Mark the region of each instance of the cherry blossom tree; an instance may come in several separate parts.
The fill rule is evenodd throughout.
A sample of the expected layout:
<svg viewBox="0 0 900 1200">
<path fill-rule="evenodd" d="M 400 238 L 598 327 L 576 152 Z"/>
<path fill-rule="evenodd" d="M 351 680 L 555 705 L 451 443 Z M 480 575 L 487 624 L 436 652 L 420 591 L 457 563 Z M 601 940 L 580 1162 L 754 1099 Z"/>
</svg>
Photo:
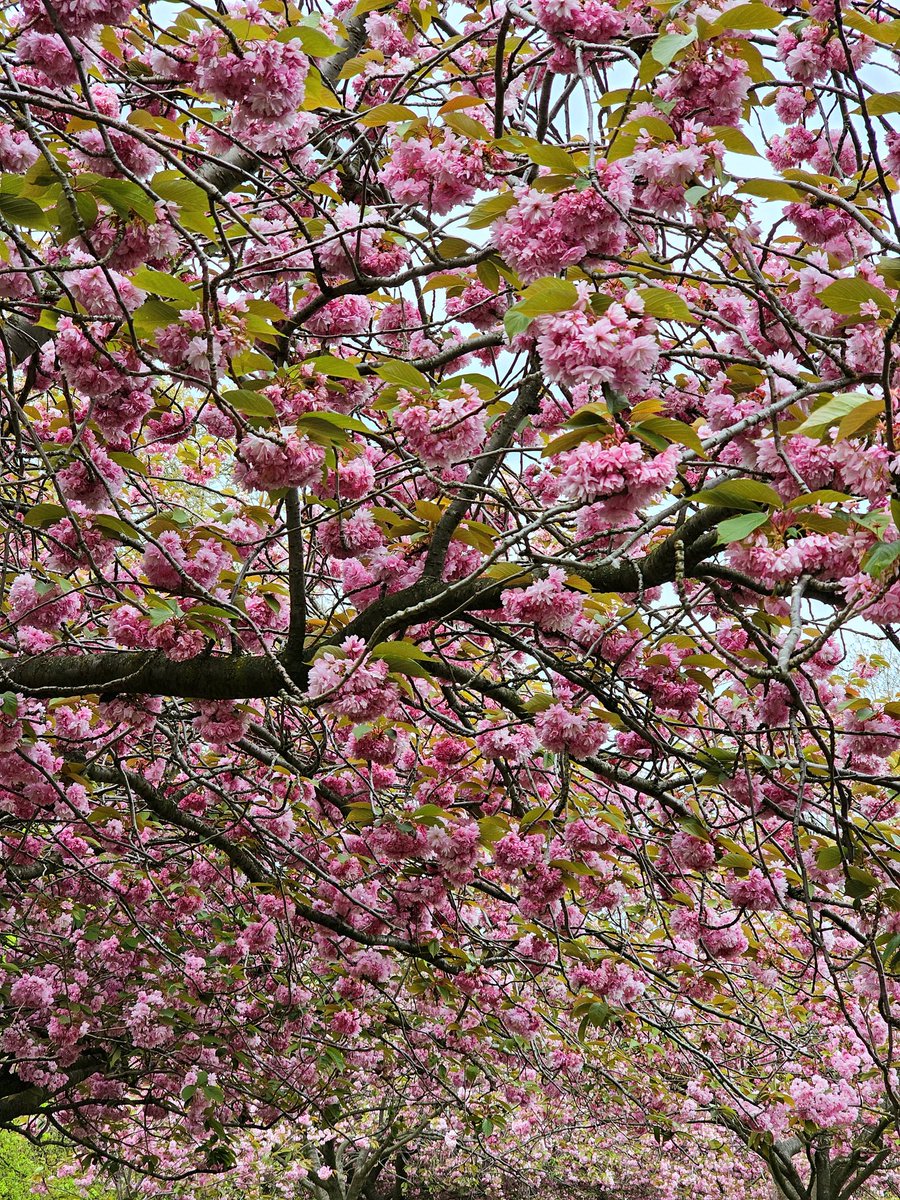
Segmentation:
<svg viewBox="0 0 900 1200">
<path fill-rule="evenodd" d="M 605 1194 L 755 1196 L 770 1183 L 788 1200 L 847 1200 L 862 1187 L 889 1188 L 897 1162 L 900 969 L 899 699 L 878 685 L 900 616 L 900 463 L 897 456 L 900 92 L 893 92 L 900 12 L 881 0 L 487 2 L 228 0 L 180 5 L 97 0 L 25 0 L 3 10 L 0 235 L 2 477 L 0 1125 L 34 1136 L 54 1128 L 81 1145 L 88 1171 L 138 1172 L 141 1191 L 233 1187 L 324 1200 L 583 1188 Z"/>
</svg>

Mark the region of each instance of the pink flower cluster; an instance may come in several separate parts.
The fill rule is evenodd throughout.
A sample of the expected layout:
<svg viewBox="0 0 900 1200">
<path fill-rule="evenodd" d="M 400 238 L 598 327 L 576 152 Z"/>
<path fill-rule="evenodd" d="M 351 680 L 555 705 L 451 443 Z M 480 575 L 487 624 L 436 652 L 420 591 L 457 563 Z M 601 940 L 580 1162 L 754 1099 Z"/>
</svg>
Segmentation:
<svg viewBox="0 0 900 1200">
<path fill-rule="evenodd" d="M 588 989 L 597 995 L 608 1000 L 611 1005 L 621 1008 L 631 1007 L 644 993 L 648 984 L 633 969 L 625 963 L 606 957 L 597 968 L 579 965 L 571 970 L 571 981 L 580 987 Z"/>
<path fill-rule="evenodd" d="M 710 956 L 722 961 L 732 961 L 742 956 L 748 948 L 749 943 L 740 924 L 733 915 L 718 913 L 706 912 L 700 934 L 700 940 Z"/>
<path fill-rule="evenodd" d="M 548 193 L 523 188 L 516 191 L 516 202 L 494 226 L 492 237 L 495 247 L 526 284 L 544 275 L 555 275 L 569 266 L 621 253 L 626 243 L 626 228 L 620 214 L 628 211 L 634 198 L 630 172 L 620 163 L 605 164 L 601 161 L 597 164 L 596 185 L 581 191 L 567 190 L 555 197 Z"/>
<path fill-rule="evenodd" d="M 251 720 L 252 714 L 247 708 L 238 706 L 232 701 L 197 701 L 198 714 L 193 720 L 193 727 L 198 736 L 211 745 L 224 748 L 233 747 L 244 737 Z"/>
<path fill-rule="evenodd" d="M 783 872 L 775 870 L 769 878 L 758 868 L 754 867 L 744 877 L 735 876 L 727 881 L 726 890 L 729 897 L 736 906 L 749 910 L 760 911 L 777 910 L 781 907 L 787 893 L 787 881 Z"/>
<path fill-rule="evenodd" d="M 517 871 L 533 868 L 543 860 L 546 844 L 542 834 L 533 834 L 521 835 L 517 832 L 511 831 L 498 841 L 494 848 L 494 866 L 506 876 L 510 877 Z"/>
<path fill-rule="evenodd" d="M 27 573 L 14 578 L 7 597 L 9 619 L 15 624 L 19 624 L 50 632 L 58 630 L 63 623 L 76 620 L 82 611 L 81 595 L 75 590 L 64 591 L 59 584 L 43 583 Z"/>
<path fill-rule="evenodd" d="M 478 749 L 486 759 L 520 763 L 528 760 L 537 749 L 537 739 L 531 726 L 523 724 L 517 725 L 499 724 L 486 720 L 479 723 L 477 735 L 475 739 Z"/>
<path fill-rule="evenodd" d="M 365 643 L 360 638 L 350 637 L 341 644 L 340 652 L 329 650 L 319 656 L 310 669 L 307 693 L 312 699 L 327 696 L 327 710 L 360 721 L 387 715 L 393 710 L 397 699 L 396 687 L 388 680 L 388 664 L 382 660 L 364 661 L 367 651 Z"/>
<path fill-rule="evenodd" d="M 646 391 L 659 357 L 659 348 L 653 333 L 655 322 L 643 316 L 643 301 L 632 291 L 620 302 L 614 302 L 600 315 L 588 308 L 586 294 L 576 310 L 537 317 L 533 324 L 538 352 L 545 373 L 550 380 L 572 387 L 582 383 L 594 385 L 607 384 L 626 396 L 639 395 Z"/>
<path fill-rule="evenodd" d="M 52 11 L 40 0 L 23 0 L 22 10 L 26 21 L 42 31 L 53 31 L 57 22 L 68 33 L 74 35 L 85 35 L 100 25 L 118 26 L 125 22 L 132 11 L 132 5 L 126 0 L 62 0 L 52 5 Z"/>
<path fill-rule="evenodd" d="M 24 174 L 39 156 L 39 151 L 27 134 L 23 131 L 17 129 L 5 122 L 0 122 L 0 170 L 14 174 Z"/>
<path fill-rule="evenodd" d="M 698 56 L 679 61 L 678 70 L 657 86 L 656 93 L 662 99 L 676 101 L 671 115 L 679 118 L 696 120 L 709 125 L 738 125 L 741 119 L 743 103 L 747 96 L 751 82 L 746 63 L 742 58 L 728 56 L 723 50 L 710 48 L 705 57 Z"/>
<path fill-rule="evenodd" d="M 54 754 L 47 742 L 38 741 L 7 754 L 0 755 L 0 810 L 27 819 L 33 818 L 39 810 L 48 808 L 60 800 L 63 794 L 54 779 L 61 767 L 63 760 Z"/>
<path fill-rule="evenodd" d="M 237 117 L 273 119 L 281 118 L 300 106 L 309 64 L 297 40 L 282 42 L 272 40 L 248 43 L 240 57 L 232 52 L 220 53 L 225 40 L 217 33 L 201 43 L 197 79 L 199 86 L 217 99 L 237 103 Z"/>
<path fill-rule="evenodd" d="M 322 480 L 325 458 L 323 449 L 302 435 L 290 434 L 281 441 L 250 434 L 242 440 L 237 455 L 238 461 L 234 470 L 235 480 L 247 488 L 263 490 L 276 490 L 292 487 L 302 488 L 314 485 Z"/>
<path fill-rule="evenodd" d="M 107 267 L 91 266 L 76 269 L 66 273 L 66 284 L 79 304 L 92 316 L 111 317 L 121 319 L 125 314 L 134 312 L 146 298 L 146 294 L 123 275 Z"/>
<path fill-rule="evenodd" d="M 534 9 L 536 18 L 543 29 L 553 34 L 566 35 L 577 40 L 594 43 L 606 42 L 620 33 L 625 25 L 624 16 L 604 0 L 535 0 Z"/>
<path fill-rule="evenodd" d="M 566 586 L 566 572 L 560 568 L 554 567 L 549 569 L 545 578 L 538 580 L 527 588 L 506 590 L 503 595 L 502 608 L 505 619 L 534 626 L 546 632 L 564 632 L 570 629 L 575 619 L 582 612 L 583 602 L 579 594 Z"/>
<path fill-rule="evenodd" d="M 491 330 L 502 320 L 507 307 L 505 299 L 492 291 L 480 280 L 475 279 L 458 295 L 447 296 L 446 309 L 448 316 L 457 317 L 480 330 Z"/>
<path fill-rule="evenodd" d="M 213 585 L 223 570 L 232 565 L 231 555 L 218 541 L 207 538 L 188 550 L 176 530 L 162 531 L 157 538 L 158 545 L 147 545 L 142 558 L 142 568 L 149 583 L 154 587 L 174 591 L 182 591 L 191 580 L 206 590 Z"/>
<path fill-rule="evenodd" d="M 430 407 L 420 404 L 410 393 L 401 391 L 398 397 L 409 406 L 399 409 L 394 423 L 403 435 L 405 448 L 412 451 L 429 467 L 445 468 L 469 458 L 480 450 L 484 439 L 485 430 L 481 396 L 469 385 L 463 384 L 460 389 L 461 395 L 451 398 L 441 398 Z"/>
<path fill-rule="evenodd" d="M 315 249 L 315 254 L 322 268 L 328 275 L 341 277 L 353 275 L 356 267 L 365 274 L 375 277 L 389 276 L 400 269 L 409 260 L 409 252 L 404 247 L 387 236 L 377 212 L 363 212 L 357 204 L 341 204 L 330 213 L 330 225 Z"/>
<path fill-rule="evenodd" d="M 603 722 L 592 717 L 588 710 L 575 711 L 557 702 L 535 716 L 535 730 L 542 746 L 554 754 L 567 753 L 576 760 L 587 758 L 595 754 L 605 739 L 607 727 Z"/>
<path fill-rule="evenodd" d="M 860 1100 L 851 1084 L 846 1079 L 830 1080 L 816 1072 L 811 1078 L 797 1078 L 792 1081 L 788 1090 L 794 1102 L 796 1115 L 802 1120 L 810 1121 L 821 1128 L 848 1128 L 855 1123 L 859 1112 Z"/>
<path fill-rule="evenodd" d="M 486 186 L 484 167 L 479 152 L 448 130 L 437 145 L 430 138 L 420 137 L 394 141 L 389 160 L 379 173 L 379 180 L 395 199 L 404 204 L 420 205 L 439 215 L 447 213 L 454 207 L 471 199 L 477 190 Z"/>
<path fill-rule="evenodd" d="M 619 442 L 607 447 L 602 442 L 584 442 L 572 450 L 560 455 L 559 494 L 566 499 L 592 502 L 622 496 L 622 510 L 635 511 L 671 484 L 675 477 L 680 452 L 673 446 L 652 458 L 647 458 L 641 446 L 633 442 Z M 614 510 L 606 505 L 602 515 L 607 518 Z"/>
<path fill-rule="evenodd" d="M 195 657 L 201 653 L 208 638 L 201 629 L 188 626 L 181 614 L 155 625 L 133 605 L 117 605 L 110 613 L 107 619 L 107 628 L 110 638 L 118 645 L 129 648 L 162 650 L 172 661 L 184 661 Z"/>
<path fill-rule="evenodd" d="M 360 334 L 367 329 L 372 318 L 372 305 L 365 296 L 348 295 L 335 298 L 329 301 L 305 319 L 304 326 L 311 333 L 318 337 L 339 337 Z M 306 301 L 314 299 L 316 292 L 313 288 L 307 292 Z"/>
<path fill-rule="evenodd" d="M 630 160 L 636 175 L 643 177 L 645 182 L 640 191 L 640 204 L 662 215 L 674 215 L 685 209 L 685 186 L 701 175 L 707 162 L 708 151 L 697 145 L 683 145 L 676 143 L 664 143 L 657 146 L 636 150 Z"/>
<path fill-rule="evenodd" d="M 704 872 L 711 869 L 715 863 L 715 847 L 711 842 L 685 832 L 679 832 L 673 836 L 669 844 L 669 852 L 673 861 L 680 869 Z"/>
</svg>

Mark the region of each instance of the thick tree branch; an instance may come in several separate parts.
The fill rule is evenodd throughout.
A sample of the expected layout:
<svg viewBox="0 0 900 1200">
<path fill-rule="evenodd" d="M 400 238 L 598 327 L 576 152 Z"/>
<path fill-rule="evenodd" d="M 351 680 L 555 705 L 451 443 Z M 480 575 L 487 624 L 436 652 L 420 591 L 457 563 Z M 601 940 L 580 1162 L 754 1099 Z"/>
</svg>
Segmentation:
<svg viewBox="0 0 900 1200">
<path fill-rule="evenodd" d="M 47 654 L 0 659 L 0 687 L 28 695 L 49 697 L 104 693 L 112 695 L 157 695 L 202 699 L 243 699 L 275 696 L 285 688 L 285 671 L 298 689 L 305 689 L 309 666 L 292 654 L 278 657 L 209 655 L 175 663 L 159 651 L 118 651 L 81 654 L 51 652 Z M 380 641 L 416 625 L 468 612 L 491 611 L 500 605 L 505 585 L 481 576 L 455 583 L 426 578 L 367 607 L 339 633 L 321 644 L 335 644 L 352 635 L 368 641 L 375 635 Z M 682 567 L 686 577 L 716 549 L 714 526 L 731 513 L 725 508 L 707 508 L 689 519 L 646 556 L 594 565 L 572 562 L 564 565 L 587 580 L 599 592 L 637 593 L 676 580 Z M 523 574 L 532 572 L 529 563 L 521 563 Z"/>
<path fill-rule="evenodd" d="M 76 1061 L 67 1071 L 67 1082 L 62 1089 L 52 1089 L 26 1083 L 11 1071 L 4 1071 L 0 1076 L 0 1126 L 12 1128 L 14 1122 L 24 1117 L 36 1115 L 46 1109 L 56 1098 L 65 1096 L 69 1087 L 77 1084 L 105 1069 L 106 1064 L 101 1057 L 86 1056 Z"/>
</svg>

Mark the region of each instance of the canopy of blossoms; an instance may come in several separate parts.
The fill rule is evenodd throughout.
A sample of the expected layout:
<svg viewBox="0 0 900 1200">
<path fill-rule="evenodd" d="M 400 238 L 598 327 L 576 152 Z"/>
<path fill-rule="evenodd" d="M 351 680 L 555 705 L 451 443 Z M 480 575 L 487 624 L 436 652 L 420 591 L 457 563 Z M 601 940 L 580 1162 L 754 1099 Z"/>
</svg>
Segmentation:
<svg viewBox="0 0 900 1200">
<path fill-rule="evenodd" d="M 145 1192 L 220 1186 L 324 1200 L 583 1188 L 639 1197 L 761 1196 L 772 1178 L 786 1200 L 847 1200 L 861 1186 L 890 1188 L 897 1146 L 900 991 L 900 703 L 885 672 L 900 641 L 900 461 L 897 448 L 900 257 L 900 8 L 869 0 L 400 0 L 148 2 L 28 0 L 3 8 L 0 96 L 0 526 L 0 1123 L 31 1135 L 57 1128 L 83 1147 L 86 1168 L 135 1171 Z"/>
</svg>

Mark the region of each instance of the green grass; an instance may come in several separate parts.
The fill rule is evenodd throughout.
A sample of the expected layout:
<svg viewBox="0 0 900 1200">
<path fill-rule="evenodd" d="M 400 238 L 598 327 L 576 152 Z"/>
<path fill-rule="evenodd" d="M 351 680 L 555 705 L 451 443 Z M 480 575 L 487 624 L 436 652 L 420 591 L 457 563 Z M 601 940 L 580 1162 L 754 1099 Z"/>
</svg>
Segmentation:
<svg viewBox="0 0 900 1200">
<path fill-rule="evenodd" d="M 40 1148 L 33 1145 L 23 1137 L 11 1132 L 0 1132 L 0 1200 L 29 1200 L 33 1197 L 43 1196 L 53 1200 L 81 1200 L 85 1193 L 70 1180 L 57 1178 L 57 1167 L 68 1158 L 65 1151 L 57 1147 Z"/>
</svg>

